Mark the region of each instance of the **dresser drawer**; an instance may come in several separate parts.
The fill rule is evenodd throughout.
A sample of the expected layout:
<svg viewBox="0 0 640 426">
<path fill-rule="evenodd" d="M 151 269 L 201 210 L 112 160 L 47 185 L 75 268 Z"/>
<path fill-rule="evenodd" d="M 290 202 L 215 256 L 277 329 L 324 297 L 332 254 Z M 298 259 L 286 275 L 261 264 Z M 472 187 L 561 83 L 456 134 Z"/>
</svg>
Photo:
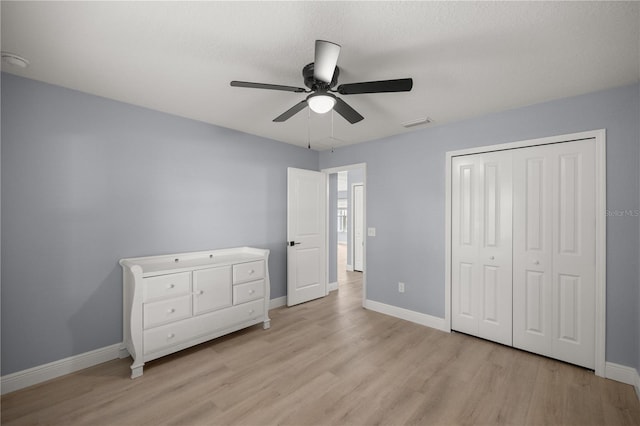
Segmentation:
<svg viewBox="0 0 640 426">
<path fill-rule="evenodd" d="M 147 329 L 171 322 L 190 317 L 191 315 L 191 303 L 192 299 L 191 295 L 186 295 L 180 297 L 144 304 L 143 311 L 144 328 Z"/>
<path fill-rule="evenodd" d="M 253 301 L 228 308 L 193 318 L 194 323 L 197 323 L 200 329 L 209 330 L 220 330 L 252 320 L 261 319 L 264 314 L 264 299 Z"/>
<path fill-rule="evenodd" d="M 263 298 L 264 296 L 264 280 L 257 281 L 241 284 L 235 285 L 233 288 L 233 304 L 236 305 Z"/>
<path fill-rule="evenodd" d="M 198 332 L 197 328 L 193 327 L 193 320 L 191 319 L 184 320 L 144 331 L 144 354 L 146 355 L 155 352 L 164 348 L 170 347 L 189 340 L 197 336 Z"/>
<path fill-rule="evenodd" d="M 191 272 L 183 272 L 174 274 L 162 275 L 148 278 L 144 278 L 144 300 L 145 302 L 156 299 L 185 295 L 190 293 Z"/>
<path fill-rule="evenodd" d="M 143 353 L 147 355 L 207 335 L 220 335 L 220 331 L 231 328 L 236 328 L 240 324 L 251 322 L 261 321 L 264 315 L 264 300 L 257 300 L 251 302 L 204 314 L 144 331 L 143 335 L 144 347 Z"/>
<path fill-rule="evenodd" d="M 264 278 L 264 260 L 257 261 L 244 263 L 233 265 L 233 284 L 256 280 Z"/>
</svg>

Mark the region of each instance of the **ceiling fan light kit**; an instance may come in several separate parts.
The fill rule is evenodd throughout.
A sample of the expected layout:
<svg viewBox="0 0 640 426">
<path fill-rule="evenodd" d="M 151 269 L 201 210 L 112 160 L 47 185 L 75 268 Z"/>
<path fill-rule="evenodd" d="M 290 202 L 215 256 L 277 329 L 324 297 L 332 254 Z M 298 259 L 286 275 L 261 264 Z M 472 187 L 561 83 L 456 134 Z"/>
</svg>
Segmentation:
<svg viewBox="0 0 640 426">
<path fill-rule="evenodd" d="M 310 93 L 305 100 L 301 101 L 273 120 L 275 122 L 284 122 L 308 106 L 312 111 L 321 114 L 334 110 L 350 123 L 355 124 L 365 118 L 340 98 L 336 97 L 333 93 L 344 95 L 375 93 L 406 92 L 412 89 L 413 82 L 411 78 L 343 84 L 339 86 L 334 91 L 339 75 L 339 69 L 336 65 L 340 51 L 340 45 L 322 40 L 316 40 L 314 62 L 304 66 L 302 72 L 305 85 L 309 90 L 299 87 L 259 83 L 240 81 L 231 81 L 230 85 L 234 87 L 255 88 L 285 91 L 297 93 Z"/>
<path fill-rule="evenodd" d="M 333 109 L 336 103 L 336 98 L 333 94 L 329 93 L 315 92 L 317 93 L 313 93 L 307 97 L 307 103 L 310 109 L 315 112 L 319 114 L 323 114 L 328 112 Z"/>
</svg>

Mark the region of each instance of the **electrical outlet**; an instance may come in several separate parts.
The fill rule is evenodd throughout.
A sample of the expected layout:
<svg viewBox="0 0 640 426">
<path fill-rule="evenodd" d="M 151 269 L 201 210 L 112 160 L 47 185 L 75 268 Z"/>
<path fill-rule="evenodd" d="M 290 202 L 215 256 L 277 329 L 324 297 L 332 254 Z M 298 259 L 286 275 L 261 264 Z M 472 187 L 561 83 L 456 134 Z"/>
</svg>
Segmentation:
<svg viewBox="0 0 640 426">
<path fill-rule="evenodd" d="M 401 282 L 399 282 L 398 285 L 398 290 L 400 293 L 404 293 L 405 291 L 405 283 Z"/>
</svg>

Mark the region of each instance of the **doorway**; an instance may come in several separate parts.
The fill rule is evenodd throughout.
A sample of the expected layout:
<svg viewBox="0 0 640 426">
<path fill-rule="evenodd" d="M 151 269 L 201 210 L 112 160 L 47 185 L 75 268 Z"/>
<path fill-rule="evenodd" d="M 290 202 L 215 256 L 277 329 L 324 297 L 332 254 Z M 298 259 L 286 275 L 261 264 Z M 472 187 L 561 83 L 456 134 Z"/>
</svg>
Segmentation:
<svg viewBox="0 0 640 426">
<path fill-rule="evenodd" d="M 363 304 L 366 297 L 366 242 L 364 237 L 366 204 L 365 175 L 366 168 L 364 164 L 353 165 L 321 170 L 328 175 L 327 183 L 328 205 L 327 216 L 327 264 L 328 290 L 333 291 L 341 288 L 351 294 L 353 290 L 362 291 L 362 300 Z"/>
</svg>

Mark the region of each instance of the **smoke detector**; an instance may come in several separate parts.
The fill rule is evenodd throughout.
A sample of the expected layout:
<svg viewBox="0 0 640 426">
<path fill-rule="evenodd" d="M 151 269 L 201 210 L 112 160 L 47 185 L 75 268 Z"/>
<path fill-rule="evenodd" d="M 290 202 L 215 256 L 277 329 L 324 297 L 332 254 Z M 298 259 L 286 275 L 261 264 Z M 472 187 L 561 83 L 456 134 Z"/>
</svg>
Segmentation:
<svg viewBox="0 0 640 426">
<path fill-rule="evenodd" d="M 28 60 L 16 54 L 8 52 L 2 51 L 1 56 L 2 62 L 7 64 L 21 68 L 26 68 L 29 64 Z"/>
</svg>

